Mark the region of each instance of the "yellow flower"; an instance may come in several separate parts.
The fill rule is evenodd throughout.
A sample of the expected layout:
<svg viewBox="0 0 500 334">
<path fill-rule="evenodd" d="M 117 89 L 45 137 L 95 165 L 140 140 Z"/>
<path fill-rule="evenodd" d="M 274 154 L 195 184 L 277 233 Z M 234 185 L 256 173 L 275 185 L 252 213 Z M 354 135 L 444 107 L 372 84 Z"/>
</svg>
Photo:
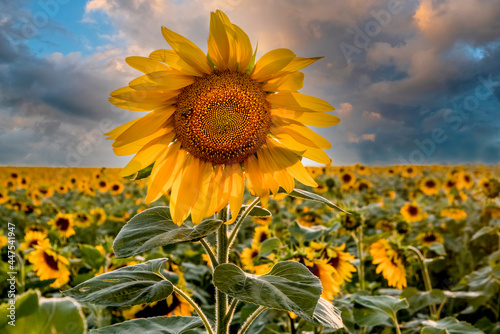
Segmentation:
<svg viewBox="0 0 500 334">
<path fill-rule="evenodd" d="M 400 211 L 406 221 L 411 223 L 412 222 L 417 222 L 421 220 L 427 216 L 423 213 L 421 208 L 415 203 L 406 203 L 401 209 Z"/>
<path fill-rule="evenodd" d="M 0 190 L 0 204 L 4 204 L 4 203 L 8 202 L 9 198 L 7 190 Z"/>
<path fill-rule="evenodd" d="M 118 181 L 116 181 L 112 183 L 109 190 L 112 195 L 117 195 L 122 193 L 124 189 L 124 187 L 122 183 Z"/>
<path fill-rule="evenodd" d="M 28 231 L 25 236 L 23 241 L 25 242 L 21 243 L 21 250 L 26 250 L 32 248 L 34 248 L 40 242 L 44 240 L 47 236 L 45 232 L 37 231 Z"/>
<path fill-rule="evenodd" d="M 440 214 L 441 214 L 442 217 L 447 217 L 451 218 L 455 220 L 461 220 L 466 218 L 467 217 L 467 213 L 461 208 L 457 207 L 449 207 L 442 209 Z"/>
<path fill-rule="evenodd" d="M 259 225 L 270 225 L 272 222 L 272 216 L 268 216 L 266 217 L 253 217 L 253 222 Z"/>
<path fill-rule="evenodd" d="M 487 177 L 483 178 L 479 181 L 479 184 L 483 191 L 485 195 L 489 198 L 496 198 L 500 193 L 500 184 L 496 179 L 492 178 L 485 178 Z"/>
<path fill-rule="evenodd" d="M 50 225 L 59 232 L 59 235 L 66 237 L 70 237 L 70 236 L 75 234 L 75 232 L 73 228 L 73 215 L 69 214 L 58 213 L 55 218 L 49 221 L 48 224 Z"/>
<path fill-rule="evenodd" d="M 105 211 L 101 208 L 95 208 L 90 210 L 90 215 L 92 216 L 93 222 L 97 224 L 98 225 L 102 225 L 106 220 L 106 216 L 107 218 Z"/>
<path fill-rule="evenodd" d="M 255 228 L 255 231 L 252 243 L 257 246 L 261 245 L 264 241 L 270 238 L 270 234 L 268 226 L 264 225 L 265 226 L 259 226 Z"/>
<path fill-rule="evenodd" d="M 56 279 L 51 285 L 51 287 L 58 288 L 60 287 L 69 281 L 70 272 L 67 267 L 69 263 L 68 259 L 52 250 L 50 246 L 50 240 L 45 239 L 34 246 L 36 249 L 29 254 L 28 259 L 34 266 L 34 270 L 41 280 L 46 280 L 56 278 Z"/>
<path fill-rule="evenodd" d="M 74 222 L 76 226 L 84 228 L 90 226 L 92 222 L 92 217 L 89 215 L 83 212 L 79 212 L 73 215 L 74 219 Z"/>
<path fill-rule="evenodd" d="M 347 171 L 348 172 L 344 172 L 340 177 L 341 182 L 342 180 L 342 187 L 348 187 L 353 186 L 356 180 L 356 179 L 355 175 L 351 172 Z"/>
<path fill-rule="evenodd" d="M 1 248 L 7 245 L 8 239 L 8 238 L 2 235 L 0 235 L 0 248 Z"/>
<path fill-rule="evenodd" d="M 434 178 L 428 177 L 423 179 L 422 179 L 420 183 L 420 190 L 426 195 L 435 195 L 439 193 L 439 183 Z"/>
<path fill-rule="evenodd" d="M 372 187 L 372 183 L 370 181 L 362 179 L 359 179 L 354 186 L 354 188 L 360 192 L 371 188 Z"/>
<path fill-rule="evenodd" d="M 392 247 L 386 239 L 382 239 L 370 245 L 370 253 L 373 258 L 373 264 L 377 265 L 376 272 L 377 274 L 382 273 L 383 277 L 388 281 L 388 285 L 400 289 L 407 286 L 406 271 L 404 264 L 405 261 L 403 255 L 397 250 Z"/>
<path fill-rule="evenodd" d="M 394 226 L 395 227 L 393 223 L 387 220 L 383 219 L 380 220 L 376 222 L 375 228 L 387 232 L 394 230 Z"/>
<path fill-rule="evenodd" d="M 253 267 L 253 270 L 256 275 L 263 275 L 269 272 L 272 268 L 274 264 L 272 263 L 267 263 L 263 264 L 257 265 Z"/>
<path fill-rule="evenodd" d="M 310 211 L 305 211 L 305 212 L 301 214 L 298 218 L 298 223 L 303 226 L 310 227 L 322 224 L 322 220 L 321 216 L 314 212 Z"/>
<path fill-rule="evenodd" d="M 355 165 L 355 169 L 358 174 L 363 175 L 369 175 L 370 173 L 370 169 L 367 167 L 360 164 L 356 164 L 358 165 Z"/>
<path fill-rule="evenodd" d="M 253 65 L 251 40 L 239 27 L 231 23 L 224 13 L 218 11 L 211 14 L 208 42 L 208 56 L 188 39 L 162 26 L 162 34 L 173 50 L 160 49 L 153 52 L 149 57 L 127 57 L 128 65 L 146 74 L 131 81 L 129 85 L 111 93 L 110 102 L 121 108 L 134 111 L 153 111 L 107 133 L 117 155 L 135 155 L 121 172 L 121 176 L 131 175 L 154 163 L 149 180 L 146 202 L 151 203 L 170 191 L 170 208 L 173 221 L 180 225 L 190 214 L 195 224 L 219 211 L 229 203 L 232 218 L 227 223 L 234 222 L 243 201 L 245 179 L 251 195 L 260 197 L 265 207 L 271 192 L 276 195 L 281 185 L 288 193 L 292 191 L 296 180 L 308 186 L 318 186 L 301 162 L 301 156 L 322 163 L 330 163 L 330 159 L 323 150 L 332 147 L 329 142 L 305 126 L 332 126 L 339 122 L 338 117 L 325 113 L 334 109 L 328 102 L 297 92 L 303 85 L 304 75 L 298 71 L 321 58 L 299 58 L 289 49 L 278 49 L 268 52 Z"/>
<path fill-rule="evenodd" d="M 441 234 L 437 232 L 433 231 L 427 231 L 419 234 L 416 238 L 417 241 L 423 246 L 429 246 L 434 243 L 438 243 L 443 244 L 444 240 Z"/>
<path fill-rule="evenodd" d="M 401 175 L 406 178 L 411 178 L 415 177 L 418 173 L 417 167 L 415 166 L 405 166 L 403 167 L 402 168 Z"/>
<path fill-rule="evenodd" d="M 493 218 L 500 218 L 500 207 L 495 205 L 489 205 L 485 207 L 484 207 L 481 213 L 481 216 Z"/>
<path fill-rule="evenodd" d="M 464 171 L 463 171 L 459 173 L 457 177 L 457 188 L 460 189 L 467 188 L 465 189 L 470 189 L 474 184 L 474 182 L 470 174 L 469 174 Z"/>
<path fill-rule="evenodd" d="M 245 268 L 249 270 L 253 270 L 254 266 L 254 259 L 256 259 L 259 255 L 259 249 L 256 245 L 252 244 L 250 248 L 245 248 L 242 252 L 240 257 L 242 263 Z"/>
<path fill-rule="evenodd" d="M 455 188 L 456 188 L 456 181 L 452 179 L 448 179 L 443 183 L 442 187 L 444 191 L 448 194 Z"/>
<path fill-rule="evenodd" d="M 102 179 L 97 182 L 97 189 L 102 193 L 103 193 L 107 192 L 110 187 L 110 184 L 105 180 Z"/>
<path fill-rule="evenodd" d="M 463 191 L 457 192 L 459 191 L 455 190 L 449 193 L 447 197 L 448 197 L 449 204 L 452 204 L 457 201 L 458 202 L 464 202 L 467 200 L 467 196 Z"/>
</svg>

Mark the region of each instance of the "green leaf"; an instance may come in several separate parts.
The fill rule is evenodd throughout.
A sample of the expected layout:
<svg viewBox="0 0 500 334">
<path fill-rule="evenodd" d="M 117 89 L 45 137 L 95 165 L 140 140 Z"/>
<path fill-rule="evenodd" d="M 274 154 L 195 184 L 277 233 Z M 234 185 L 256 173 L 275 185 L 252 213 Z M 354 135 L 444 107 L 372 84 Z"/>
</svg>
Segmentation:
<svg viewBox="0 0 500 334">
<path fill-rule="evenodd" d="M 436 322 L 429 320 L 424 321 L 423 325 L 427 326 L 422 329 L 421 334 L 447 333 L 452 334 L 484 334 L 484 332 L 471 325 L 468 323 L 459 321 L 455 318 L 451 317 L 448 317 L 443 319 Z M 444 332 L 436 330 L 447 330 Z"/>
<path fill-rule="evenodd" d="M 413 314 L 422 309 L 430 305 L 435 304 L 439 304 L 444 301 L 446 297 L 442 290 L 436 289 L 432 290 L 431 292 L 427 291 L 420 291 L 415 288 L 408 288 L 403 291 L 401 298 L 407 298 L 409 305 L 410 305 L 409 310 L 410 314 Z"/>
<path fill-rule="evenodd" d="M 156 259 L 144 263 L 126 267 L 107 273 L 97 276 L 69 290 L 63 291 L 63 293 L 74 298 L 78 301 L 110 306 L 128 306 L 142 304 L 162 300 L 169 296 L 173 291 L 173 286 L 171 282 L 162 278 L 158 273 L 168 259 Z"/>
<path fill-rule="evenodd" d="M 309 192 L 301 189 L 296 188 L 291 192 L 287 194 L 291 196 L 298 198 L 320 202 L 325 204 L 331 208 L 333 208 L 341 211 L 348 214 L 348 212 L 342 209 L 325 198 L 314 193 Z M 286 191 L 282 188 L 280 188 L 279 193 L 286 193 Z"/>
<path fill-rule="evenodd" d="M 126 321 L 122 323 L 90 331 L 90 334 L 112 334 L 135 333 L 175 334 L 180 334 L 192 329 L 200 327 L 203 323 L 199 317 L 188 317 L 172 316 L 170 317 L 156 317 Z"/>
<path fill-rule="evenodd" d="M 290 311 L 307 320 L 313 321 L 312 317 L 322 291 L 320 280 L 315 276 L 303 265 L 297 262 L 292 261 L 278 262 L 269 273 L 260 276 L 249 274 L 244 272 L 238 267 L 232 264 L 223 264 L 216 267 L 213 277 L 214 284 L 218 289 L 232 297 L 247 302 L 285 311 Z"/>
<path fill-rule="evenodd" d="M 429 250 L 430 250 L 434 251 L 437 255 L 441 256 L 445 256 L 446 255 L 446 251 L 443 244 L 435 242 L 429 246 Z"/>
<path fill-rule="evenodd" d="M 344 327 L 340 311 L 336 308 L 328 301 L 326 299 L 320 298 L 317 305 L 313 315 L 313 319 L 312 323 L 329 328 L 334 329 L 338 329 Z"/>
<path fill-rule="evenodd" d="M 144 211 L 136 215 L 120 230 L 114 242 L 113 247 L 116 257 L 121 258 L 132 256 L 157 247 L 183 242 L 197 241 L 216 231 L 223 222 L 220 220 L 204 220 L 200 224 L 193 227 L 189 227 L 184 225 L 179 226 L 172 221 L 168 207 L 155 207 Z"/>
<path fill-rule="evenodd" d="M 264 208 L 256 206 L 250 211 L 251 212 L 247 215 L 254 217 L 265 217 L 272 216 L 272 213 L 268 210 Z M 248 205 L 243 205 L 241 209 L 240 210 L 239 214 L 240 216 L 242 212 L 247 209 Z"/>
<path fill-rule="evenodd" d="M 289 227 L 289 231 L 294 238 L 300 243 L 309 241 L 314 240 L 322 236 L 323 232 L 327 229 L 325 227 L 321 226 L 306 227 L 301 225 L 295 222 Z"/>
<path fill-rule="evenodd" d="M 39 292 L 32 290 L 30 290 L 18 296 L 15 300 L 15 318 L 21 318 L 27 316 L 37 311 L 38 306 L 39 302 Z M 9 302 L 0 305 L 0 328 L 2 328 L 11 320 L 9 317 L 10 311 L 13 307 Z"/>
<path fill-rule="evenodd" d="M 477 239 L 482 236 L 492 233 L 496 230 L 496 227 L 486 226 L 484 226 L 473 235 L 471 240 L 473 240 Z"/>
<path fill-rule="evenodd" d="M 0 326 L 0 332 L 7 334 L 46 334 L 61 333 L 82 334 L 86 333 L 87 327 L 83 313 L 78 303 L 69 297 L 59 298 L 38 298 L 38 292 L 34 292 L 37 297 L 35 298 L 32 290 L 28 298 L 30 306 L 32 309 L 30 314 L 25 313 L 21 314 L 16 313 L 15 327 L 10 325 Z M 38 303 L 31 305 L 31 304 L 36 298 Z M 23 308 L 29 306 L 24 304 Z"/>
<path fill-rule="evenodd" d="M 355 307 L 353 312 L 356 323 L 361 326 L 375 326 L 384 324 L 389 318 L 393 319 L 395 317 L 398 310 L 409 308 L 409 305 L 406 299 L 399 299 L 388 296 L 366 296 L 356 295 L 354 299 Z"/>
<path fill-rule="evenodd" d="M 82 254 L 82 260 L 92 268 L 97 270 L 105 264 L 105 257 L 93 246 L 84 244 L 80 246 L 80 250 Z"/>
<path fill-rule="evenodd" d="M 133 177 L 133 180 L 138 180 L 143 179 L 149 177 L 151 173 L 154 166 L 154 161 L 153 163 L 146 167 L 136 173 L 135 177 Z"/>
<path fill-rule="evenodd" d="M 260 257 L 261 256 L 266 256 L 272 253 L 272 251 L 280 248 L 281 246 L 281 242 L 279 238 L 274 237 L 272 238 L 267 239 L 261 244 L 259 252 Z"/>
</svg>

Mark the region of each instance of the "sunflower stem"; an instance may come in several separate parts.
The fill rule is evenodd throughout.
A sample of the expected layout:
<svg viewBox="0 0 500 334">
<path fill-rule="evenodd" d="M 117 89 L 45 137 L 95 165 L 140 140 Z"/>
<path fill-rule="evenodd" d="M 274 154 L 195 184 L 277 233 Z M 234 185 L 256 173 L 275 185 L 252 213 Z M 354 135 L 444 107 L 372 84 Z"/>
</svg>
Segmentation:
<svg viewBox="0 0 500 334">
<path fill-rule="evenodd" d="M 217 265 L 218 267 L 218 262 L 214 252 L 213 251 L 207 241 L 204 238 L 199 240 L 200 243 L 203 247 L 205 251 L 209 257 L 211 262 L 210 265 L 213 270 Z"/>
<path fill-rule="evenodd" d="M 235 312 L 237 306 L 239 302 L 239 300 L 235 298 L 233 298 L 231 302 L 225 318 L 225 321 L 228 326 L 229 326 L 231 322 Z"/>
<path fill-rule="evenodd" d="M 416 248 L 412 246 L 408 246 L 407 249 L 413 252 L 416 256 L 421 266 L 422 274 L 424 280 L 424 284 L 426 291 L 431 292 L 432 290 L 432 286 L 429 274 L 426 263 L 425 264 L 425 259 L 421 252 Z M 431 312 L 431 316 L 432 316 L 434 320 L 437 316 L 437 312 L 436 305 L 432 303 L 429 307 Z"/>
<path fill-rule="evenodd" d="M 364 267 L 364 257 L 362 244 L 363 242 L 363 226 L 360 226 L 358 230 L 359 230 L 358 235 L 354 233 L 352 235 L 357 247 L 357 251 L 359 260 L 359 273 L 358 277 L 359 277 L 360 290 L 363 291 L 365 290 L 365 286 Z"/>
<path fill-rule="evenodd" d="M 258 205 L 261 199 L 257 197 L 243 212 L 240 217 L 237 218 L 235 224 L 234 223 L 234 228 L 231 233 L 228 240 L 228 249 L 230 249 L 235 240 L 239 230 L 243 222 L 256 205 Z"/>
<path fill-rule="evenodd" d="M 238 332 L 238 334 L 242 334 L 246 333 L 246 332 L 250 326 L 256 319 L 266 308 L 265 306 L 259 306 L 245 321 L 242 326 Z"/>
<path fill-rule="evenodd" d="M 188 302 L 194 309 L 203 322 L 208 334 L 214 334 L 214 332 L 212 328 L 208 319 L 197 303 L 187 295 L 184 291 L 177 287 L 177 286 L 173 285 L 174 291 Z"/>
<path fill-rule="evenodd" d="M 215 296 L 216 302 L 216 334 L 228 334 L 228 325 L 225 320 L 228 306 L 228 299 L 226 294 L 216 288 L 216 292 Z M 218 265 L 220 265 L 228 262 L 228 250 L 229 248 L 228 244 L 227 229 L 227 224 L 222 224 L 220 228 L 217 231 L 217 257 Z M 224 221 L 226 221 L 228 216 L 228 207 L 219 213 L 219 218 Z"/>
</svg>

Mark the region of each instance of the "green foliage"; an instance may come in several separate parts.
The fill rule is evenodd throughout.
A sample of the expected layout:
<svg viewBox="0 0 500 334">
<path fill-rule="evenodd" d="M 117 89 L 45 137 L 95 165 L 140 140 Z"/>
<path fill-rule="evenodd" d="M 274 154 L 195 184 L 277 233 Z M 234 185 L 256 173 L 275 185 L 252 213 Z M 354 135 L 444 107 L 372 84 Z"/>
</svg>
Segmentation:
<svg viewBox="0 0 500 334">
<path fill-rule="evenodd" d="M 136 319 L 95 330 L 91 330 L 89 334 L 113 334 L 132 333 L 136 332 L 139 333 L 146 332 L 144 333 L 165 334 L 180 334 L 199 327 L 203 324 L 200 318 L 196 317 L 155 317 L 144 319 Z"/>
</svg>

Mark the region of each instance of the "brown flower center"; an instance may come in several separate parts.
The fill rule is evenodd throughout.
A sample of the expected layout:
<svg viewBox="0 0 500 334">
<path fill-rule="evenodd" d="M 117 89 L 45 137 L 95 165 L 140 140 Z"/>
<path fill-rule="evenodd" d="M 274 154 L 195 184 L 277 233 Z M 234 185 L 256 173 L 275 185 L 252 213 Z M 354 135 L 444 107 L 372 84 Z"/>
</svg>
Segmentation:
<svg viewBox="0 0 500 334">
<path fill-rule="evenodd" d="M 416 207 L 412 205 L 410 205 L 408 209 L 408 213 L 412 216 L 417 216 L 419 212 L 419 209 Z"/>
<path fill-rule="evenodd" d="M 68 230 L 70 223 L 68 219 L 66 218 L 58 218 L 55 223 L 59 230 L 64 231 Z"/>
<path fill-rule="evenodd" d="M 237 72 L 217 71 L 212 74 L 198 79 L 191 85 L 185 88 L 178 97 L 174 119 L 174 130 L 177 138 L 181 143 L 184 149 L 194 156 L 204 161 L 216 164 L 231 164 L 241 162 L 250 155 L 256 152 L 265 142 L 270 126 L 270 112 L 265 93 L 256 82 L 247 75 Z"/>
<path fill-rule="evenodd" d="M 58 270 L 58 263 L 56 259 L 52 256 L 44 252 L 43 255 L 45 263 L 52 269 L 54 270 Z"/>
</svg>

